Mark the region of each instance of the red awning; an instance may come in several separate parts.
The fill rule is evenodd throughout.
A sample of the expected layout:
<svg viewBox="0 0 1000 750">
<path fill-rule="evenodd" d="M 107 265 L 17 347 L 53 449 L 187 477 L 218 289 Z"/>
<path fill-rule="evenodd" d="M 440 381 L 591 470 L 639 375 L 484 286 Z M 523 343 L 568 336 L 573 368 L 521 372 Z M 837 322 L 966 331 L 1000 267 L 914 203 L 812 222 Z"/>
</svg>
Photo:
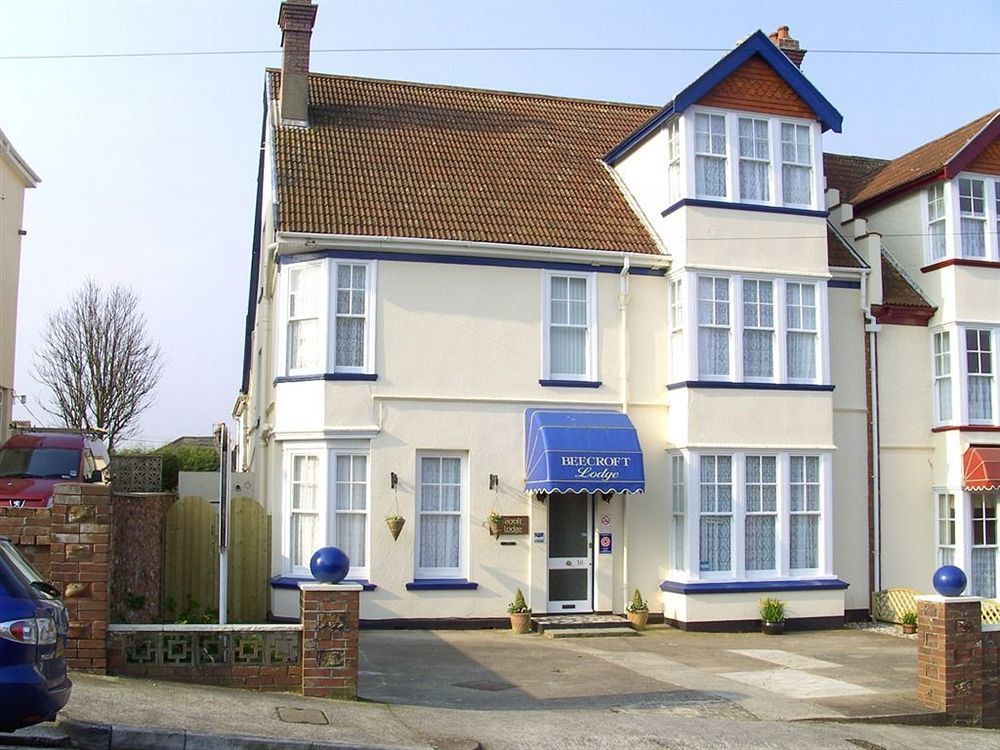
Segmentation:
<svg viewBox="0 0 1000 750">
<path fill-rule="evenodd" d="M 964 475 L 965 489 L 969 491 L 984 492 L 1000 491 L 1000 446 L 971 445 L 964 454 Z"/>
</svg>

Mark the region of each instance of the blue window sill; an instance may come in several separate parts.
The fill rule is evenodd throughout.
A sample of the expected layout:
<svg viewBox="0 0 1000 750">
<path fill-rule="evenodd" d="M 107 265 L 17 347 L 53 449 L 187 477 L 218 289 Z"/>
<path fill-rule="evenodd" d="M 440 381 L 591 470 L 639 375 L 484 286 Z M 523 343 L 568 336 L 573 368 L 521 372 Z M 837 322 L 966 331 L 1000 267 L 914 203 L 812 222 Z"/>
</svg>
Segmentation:
<svg viewBox="0 0 1000 750">
<path fill-rule="evenodd" d="M 829 210 L 817 210 L 799 207 L 789 207 L 764 204 L 754 204 L 697 198 L 686 198 L 678 201 L 661 212 L 661 216 L 665 217 L 685 206 L 730 209 L 735 210 L 823 218 L 829 217 Z"/>
<path fill-rule="evenodd" d="M 300 583 L 316 583 L 315 579 L 309 577 L 275 576 L 270 579 L 270 587 L 276 589 L 298 589 Z M 361 585 L 364 591 L 372 591 L 376 589 L 376 585 L 366 580 L 360 579 L 346 579 L 341 583 L 356 584 Z"/>
<path fill-rule="evenodd" d="M 545 387 L 564 387 L 587 388 L 597 388 L 602 385 L 602 381 L 557 380 L 540 379 L 539 384 Z"/>
<path fill-rule="evenodd" d="M 405 584 L 407 590 L 474 590 L 478 588 L 478 583 L 469 581 L 466 579 L 417 579 Z"/>
<path fill-rule="evenodd" d="M 316 381 L 377 381 L 378 377 L 376 373 L 319 373 L 319 374 L 284 376 L 279 376 L 274 379 L 273 384 Z"/>
<path fill-rule="evenodd" d="M 758 592 L 843 590 L 848 588 L 849 584 L 839 579 L 791 579 L 762 581 L 753 580 L 737 581 L 710 581 L 688 582 L 663 581 L 658 587 L 663 591 L 688 595 L 697 594 L 749 593 Z"/>
<path fill-rule="evenodd" d="M 666 385 L 667 390 L 673 390 L 685 388 L 722 389 L 735 389 L 781 391 L 824 392 L 832 392 L 836 389 L 834 385 L 782 383 L 739 382 L 724 381 L 682 381 Z"/>
</svg>

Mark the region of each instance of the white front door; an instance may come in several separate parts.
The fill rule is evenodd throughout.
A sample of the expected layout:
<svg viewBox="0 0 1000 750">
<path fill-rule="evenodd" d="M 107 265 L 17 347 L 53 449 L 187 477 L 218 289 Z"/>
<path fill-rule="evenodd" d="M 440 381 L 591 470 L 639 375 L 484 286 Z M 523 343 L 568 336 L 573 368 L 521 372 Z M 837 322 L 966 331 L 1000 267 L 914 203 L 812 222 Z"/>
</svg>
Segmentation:
<svg viewBox="0 0 1000 750">
<path fill-rule="evenodd" d="M 548 496 L 548 613 L 593 612 L 592 589 L 593 585 L 592 564 L 593 513 L 591 496 L 587 494 L 567 494 L 553 493 Z"/>
</svg>

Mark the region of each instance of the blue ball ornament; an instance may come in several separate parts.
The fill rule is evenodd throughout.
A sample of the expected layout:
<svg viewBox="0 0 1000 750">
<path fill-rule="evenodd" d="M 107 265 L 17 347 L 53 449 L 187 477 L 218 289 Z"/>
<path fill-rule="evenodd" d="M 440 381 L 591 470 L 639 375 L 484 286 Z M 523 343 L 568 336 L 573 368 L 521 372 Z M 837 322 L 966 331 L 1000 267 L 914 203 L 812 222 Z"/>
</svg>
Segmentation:
<svg viewBox="0 0 1000 750">
<path fill-rule="evenodd" d="M 965 590 L 967 583 L 967 575 L 959 568 L 952 565 L 947 565 L 937 569 L 933 576 L 933 585 L 935 589 L 941 596 L 950 597 L 957 597 Z"/>
<path fill-rule="evenodd" d="M 315 580 L 321 583 L 329 583 L 333 584 L 340 583 L 346 576 L 350 568 L 350 560 L 346 553 L 337 547 L 324 547 L 317 550 L 313 555 L 310 561 L 310 570 Z"/>
</svg>

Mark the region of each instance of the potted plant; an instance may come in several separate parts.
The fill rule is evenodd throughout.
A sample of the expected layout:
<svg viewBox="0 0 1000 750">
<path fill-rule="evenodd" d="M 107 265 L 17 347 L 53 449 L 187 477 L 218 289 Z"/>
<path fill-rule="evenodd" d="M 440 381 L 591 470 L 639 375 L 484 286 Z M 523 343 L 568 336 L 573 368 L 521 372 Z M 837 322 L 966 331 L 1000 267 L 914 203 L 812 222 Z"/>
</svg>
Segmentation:
<svg viewBox="0 0 1000 750">
<path fill-rule="evenodd" d="M 385 519 L 391 534 L 392 534 L 394 540 L 398 539 L 398 537 L 405 523 L 405 519 L 401 516 L 397 514 L 387 515 Z"/>
<path fill-rule="evenodd" d="M 917 630 L 917 613 L 912 610 L 907 610 L 901 614 L 901 620 L 902 632 L 905 634 L 914 634 Z"/>
<path fill-rule="evenodd" d="M 632 599 L 626 606 L 626 611 L 627 617 L 632 627 L 637 631 L 642 631 L 647 628 L 649 612 L 647 604 L 644 600 L 639 589 L 635 589 Z"/>
<path fill-rule="evenodd" d="M 498 539 L 500 535 L 501 521 L 501 514 L 496 511 L 490 511 L 488 518 L 488 527 L 490 535 Z"/>
<path fill-rule="evenodd" d="M 508 612 L 510 616 L 511 628 L 515 634 L 525 634 L 530 631 L 532 611 L 527 605 L 521 590 L 517 589 L 514 600 L 508 607 Z"/>
<path fill-rule="evenodd" d="M 785 602 L 780 600 L 775 597 L 767 597 L 759 601 L 759 609 L 762 631 L 767 634 L 780 634 L 784 632 L 785 628 Z"/>
</svg>

